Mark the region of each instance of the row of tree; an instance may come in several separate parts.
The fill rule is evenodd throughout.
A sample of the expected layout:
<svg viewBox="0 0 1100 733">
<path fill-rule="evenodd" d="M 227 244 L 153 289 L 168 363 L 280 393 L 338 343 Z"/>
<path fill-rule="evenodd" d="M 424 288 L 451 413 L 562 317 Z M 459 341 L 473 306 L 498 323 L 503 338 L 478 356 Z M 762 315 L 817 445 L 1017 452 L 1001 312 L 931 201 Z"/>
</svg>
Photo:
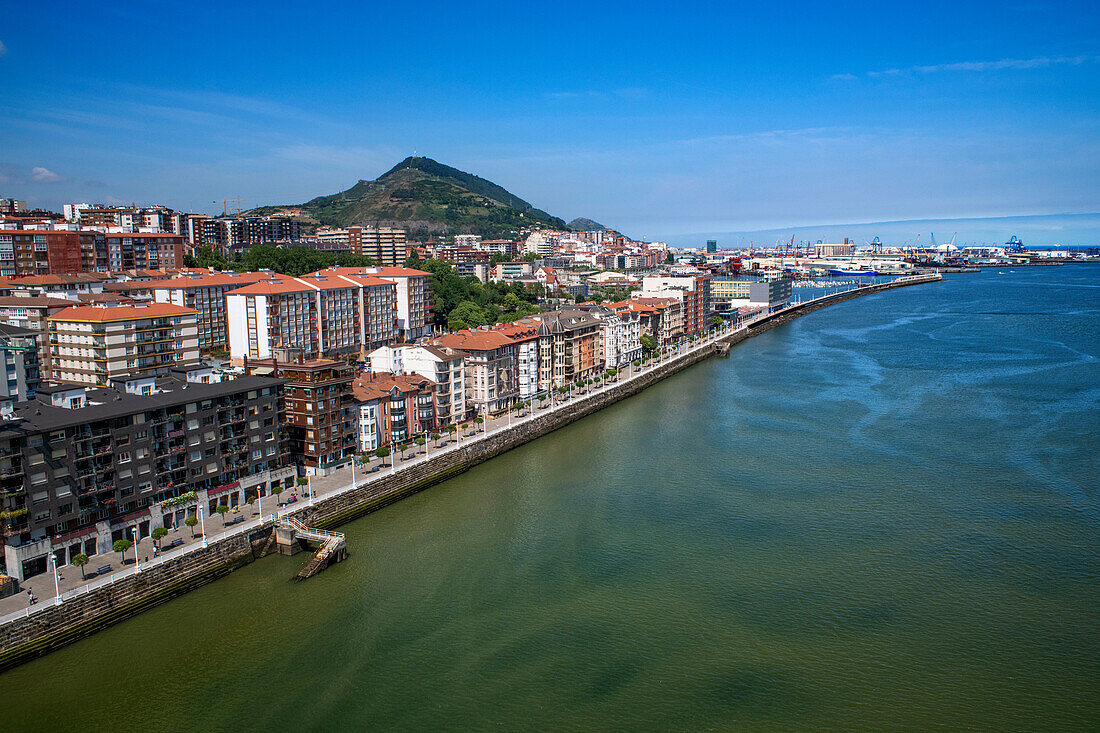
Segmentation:
<svg viewBox="0 0 1100 733">
<path fill-rule="evenodd" d="M 252 246 L 236 259 L 227 259 L 210 245 L 204 245 L 197 250 L 194 256 L 184 256 L 184 266 L 224 270 L 231 269 L 241 271 L 269 270 L 293 277 L 299 277 L 308 273 L 334 266 L 359 267 L 378 266 L 378 262 L 370 257 L 344 252 L 324 252 L 308 246 L 300 245 L 278 247 L 267 245 Z"/>
</svg>

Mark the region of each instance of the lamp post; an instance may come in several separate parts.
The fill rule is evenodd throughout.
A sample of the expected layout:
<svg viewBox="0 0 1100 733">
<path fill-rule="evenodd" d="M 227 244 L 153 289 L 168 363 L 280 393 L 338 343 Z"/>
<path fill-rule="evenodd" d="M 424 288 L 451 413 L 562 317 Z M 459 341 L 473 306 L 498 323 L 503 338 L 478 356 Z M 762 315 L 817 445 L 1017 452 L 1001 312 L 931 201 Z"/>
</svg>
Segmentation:
<svg viewBox="0 0 1100 733">
<path fill-rule="evenodd" d="M 55 583 L 55 605 L 60 605 L 62 601 L 61 593 L 59 585 L 59 580 L 56 554 L 52 551 L 50 554 L 50 559 L 52 563 Z"/>
<path fill-rule="evenodd" d="M 140 574 L 141 571 L 140 563 L 139 542 L 140 540 L 139 535 L 138 526 L 131 527 L 131 534 L 134 539 L 135 559 L 135 571 Z"/>
<path fill-rule="evenodd" d="M 205 527 L 204 514 L 203 508 L 201 505 L 197 507 L 197 512 L 199 516 L 201 525 L 202 539 L 202 545 L 205 549 L 208 545 L 207 536 L 205 531 Z"/>
</svg>

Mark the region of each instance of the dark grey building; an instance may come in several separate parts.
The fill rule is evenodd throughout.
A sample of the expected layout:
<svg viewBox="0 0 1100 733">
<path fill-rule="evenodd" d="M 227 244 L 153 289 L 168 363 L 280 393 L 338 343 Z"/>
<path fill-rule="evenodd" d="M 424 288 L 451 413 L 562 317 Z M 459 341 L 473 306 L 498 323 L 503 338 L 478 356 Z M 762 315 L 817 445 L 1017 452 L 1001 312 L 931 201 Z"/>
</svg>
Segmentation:
<svg viewBox="0 0 1100 733">
<path fill-rule="evenodd" d="M 274 485 L 292 486 L 297 472 L 290 462 L 281 428 L 280 390 L 285 380 L 251 376 L 222 380 L 211 368 L 197 365 L 177 368 L 165 377 L 124 377 L 101 389 L 72 385 L 41 386 L 35 399 L 15 404 L 11 417 L 0 422 L 0 491 L 7 574 L 22 579 L 45 571 L 50 551 L 62 566 L 78 553 L 92 555 L 108 551 L 115 540 L 130 537 L 133 529 L 146 538 L 155 527 L 174 527 L 201 507 L 208 514 L 217 504 L 238 505 L 254 495 L 266 496 Z"/>
<path fill-rule="evenodd" d="M 29 329 L 0 323 L 0 353 L 2 364 L 0 371 L 0 415 L 11 411 L 15 402 L 24 401 L 34 396 L 41 381 L 40 371 L 39 332 Z"/>
</svg>

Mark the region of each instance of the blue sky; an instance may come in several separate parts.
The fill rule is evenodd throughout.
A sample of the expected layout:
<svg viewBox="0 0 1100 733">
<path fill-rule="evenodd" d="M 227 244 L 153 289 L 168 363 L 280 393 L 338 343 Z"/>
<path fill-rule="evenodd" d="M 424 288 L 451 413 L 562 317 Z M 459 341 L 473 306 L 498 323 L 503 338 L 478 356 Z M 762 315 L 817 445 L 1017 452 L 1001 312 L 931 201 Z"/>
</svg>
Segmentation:
<svg viewBox="0 0 1100 733">
<path fill-rule="evenodd" d="M 376 176 L 413 151 L 489 178 L 557 216 L 588 216 L 637 236 L 667 237 L 826 223 L 1100 212 L 1100 4 L 1093 2 L 1003 2 L 843 3 L 558 3 L 533 10 L 524 4 L 468 3 L 3 3 L 0 34 L 0 71 L 7 82 L 0 103 L 0 194 L 54 207 L 71 200 L 165 203 L 176 208 L 214 212 L 213 199 L 244 197 L 247 206 L 303 201 Z"/>
</svg>

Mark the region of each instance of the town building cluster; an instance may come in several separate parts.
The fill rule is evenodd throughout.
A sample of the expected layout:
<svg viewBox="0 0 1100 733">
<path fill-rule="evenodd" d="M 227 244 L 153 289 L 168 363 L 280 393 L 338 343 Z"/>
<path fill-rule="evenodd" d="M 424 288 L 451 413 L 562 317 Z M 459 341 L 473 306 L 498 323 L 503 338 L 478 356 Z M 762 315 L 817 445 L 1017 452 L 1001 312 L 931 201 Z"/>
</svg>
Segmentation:
<svg viewBox="0 0 1100 733">
<path fill-rule="evenodd" d="M 62 566 L 77 556 L 105 553 L 121 538 L 148 537 L 152 531 L 292 488 L 303 474 L 325 474 L 363 455 L 379 455 L 536 400 L 546 400 L 709 328 L 717 314 L 772 307 L 784 297 L 783 283 L 742 283 L 717 268 L 669 264 L 666 245 L 631 241 L 613 232 L 532 232 L 521 240 L 485 240 L 475 235 L 457 235 L 444 242 L 407 243 L 405 231 L 378 226 L 323 229 L 307 238 L 275 217 L 218 219 L 153 208 L 66 205 L 64 219 L 28 216 L 9 201 L 13 216 L 0 216 L 0 351 L 3 355 L 0 401 L 0 522 L 5 571 L 19 580 L 46 571 L 51 556 Z M 448 332 L 434 313 L 431 272 L 413 267 L 416 258 L 447 261 L 460 275 L 524 286 L 538 301 L 538 312 L 506 323 Z M 243 272 L 185 269 L 182 256 L 201 244 L 222 247 L 304 242 L 322 249 L 366 254 L 381 264 L 367 267 L 334 267 L 294 277 L 269 271 Z"/>
</svg>

